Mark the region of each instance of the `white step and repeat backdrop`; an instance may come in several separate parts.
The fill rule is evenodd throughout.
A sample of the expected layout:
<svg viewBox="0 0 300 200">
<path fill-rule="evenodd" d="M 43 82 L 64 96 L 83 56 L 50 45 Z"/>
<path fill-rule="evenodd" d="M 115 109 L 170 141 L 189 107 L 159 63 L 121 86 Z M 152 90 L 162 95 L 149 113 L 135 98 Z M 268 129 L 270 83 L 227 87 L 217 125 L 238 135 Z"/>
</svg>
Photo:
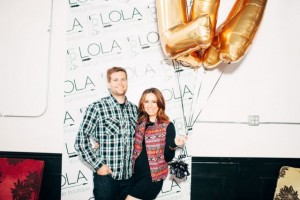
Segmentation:
<svg viewBox="0 0 300 200">
<path fill-rule="evenodd" d="M 177 134 L 183 135 L 187 134 L 192 135 L 192 126 L 201 110 L 201 106 L 194 103 L 201 98 L 206 98 L 222 74 L 222 70 L 216 70 L 210 73 L 212 83 L 206 88 L 209 88 L 203 97 L 199 94 L 200 88 L 194 85 L 201 86 L 202 77 L 207 75 L 203 69 L 193 70 L 177 62 L 168 59 L 163 55 L 160 45 L 156 15 L 155 0 L 97 0 L 69 0 L 69 15 L 66 39 L 67 40 L 66 55 L 67 60 L 64 91 L 65 110 L 64 121 L 64 136 L 65 146 L 62 179 L 62 200 L 73 199 L 88 200 L 93 199 L 93 190 L 92 169 L 80 160 L 74 148 L 74 141 L 86 106 L 104 96 L 108 95 L 106 80 L 106 70 L 112 66 L 120 66 L 125 67 L 128 73 L 129 86 L 127 97 L 136 104 L 145 88 L 156 87 L 162 91 L 167 103 L 167 113 L 175 125 Z M 190 189 L 191 179 L 189 175 L 187 179 L 178 179 L 169 175 L 157 199 L 165 200 L 190 199 Z M 180 155 L 185 155 L 184 160 L 191 166 L 191 157 L 188 143 L 185 148 L 176 152 L 176 158 Z"/>
</svg>

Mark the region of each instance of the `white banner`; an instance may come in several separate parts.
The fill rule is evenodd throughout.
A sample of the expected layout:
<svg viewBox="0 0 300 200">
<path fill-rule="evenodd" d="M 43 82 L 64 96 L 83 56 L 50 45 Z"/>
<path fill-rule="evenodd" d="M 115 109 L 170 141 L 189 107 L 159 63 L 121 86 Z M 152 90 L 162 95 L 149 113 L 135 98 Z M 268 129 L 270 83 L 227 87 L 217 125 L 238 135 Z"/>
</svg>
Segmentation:
<svg viewBox="0 0 300 200">
<path fill-rule="evenodd" d="M 144 90 L 151 87 L 156 87 L 161 90 L 165 98 L 167 105 L 166 111 L 176 127 L 176 134 L 184 135 L 190 132 L 187 119 L 193 114 L 191 108 L 198 78 L 193 78 L 197 73 L 177 62 L 165 58 L 161 49 L 157 27 L 155 0 L 145 0 L 141 1 L 135 0 L 83 0 L 69 0 L 70 9 L 66 38 L 67 39 L 66 56 L 67 60 L 64 93 L 65 101 L 64 134 L 65 147 L 62 174 L 62 200 L 69 200 L 79 199 L 84 200 L 94 199 L 93 188 L 92 169 L 79 158 L 74 148 L 75 138 L 85 110 L 88 104 L 108 95 L 106 80 L 106 70 L 113 66 L 120 66 L 126 68 L 128 74 L 129 86 L 127 94 L 128 99 L 136 104 Z M 157 199 L 163 200 L 190 199 L 191 175 L 186 179 L 179 179 L 169 174 Z M 177 150 L 175 160 L 180 155 L 185 155 L 184 160 L 189 166 L 191 173 L 191 156 L 189 152 L 189 144 L 182 150 Z"/>
</svg>

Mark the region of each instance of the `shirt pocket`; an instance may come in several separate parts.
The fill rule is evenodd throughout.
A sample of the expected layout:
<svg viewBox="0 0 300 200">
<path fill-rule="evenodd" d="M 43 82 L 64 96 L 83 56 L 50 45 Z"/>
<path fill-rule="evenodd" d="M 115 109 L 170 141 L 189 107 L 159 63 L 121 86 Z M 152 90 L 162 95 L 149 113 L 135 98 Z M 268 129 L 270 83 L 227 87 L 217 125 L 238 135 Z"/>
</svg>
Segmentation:
<svg viewBox="0 0 300 200">
<path fill-rule="evenodd" d="M 105 128 L 104 134 L 110 136 L 117 135 L 115 134 L 120 134 L 120 123 L 118 119 L 113 117 L 109 117 L 104 120 L 104 130 Z"/>
</svg>

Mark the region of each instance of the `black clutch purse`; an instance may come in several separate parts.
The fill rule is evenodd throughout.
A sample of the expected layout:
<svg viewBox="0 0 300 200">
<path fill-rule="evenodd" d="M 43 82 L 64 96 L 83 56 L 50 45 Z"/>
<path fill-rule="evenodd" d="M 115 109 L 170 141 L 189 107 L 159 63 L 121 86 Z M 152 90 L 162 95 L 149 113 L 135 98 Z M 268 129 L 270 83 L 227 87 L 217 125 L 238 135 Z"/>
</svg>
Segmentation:
<svg viewBox="0 0 300 200">
<path fill-rule="evenodd" d="M 180 179 L 186 178 L 188 178 L 186 177 L 190 175 L 190 173 L 188 169 L 188 164 L 183 161 L 182 159 L 186 157 L 185 155 L 180 155 L 177 160 L 173 161 L 174 162 L 169 163 L 170 169 L 170 174 L 175 176 L 176 177 Z"/>
</svg>

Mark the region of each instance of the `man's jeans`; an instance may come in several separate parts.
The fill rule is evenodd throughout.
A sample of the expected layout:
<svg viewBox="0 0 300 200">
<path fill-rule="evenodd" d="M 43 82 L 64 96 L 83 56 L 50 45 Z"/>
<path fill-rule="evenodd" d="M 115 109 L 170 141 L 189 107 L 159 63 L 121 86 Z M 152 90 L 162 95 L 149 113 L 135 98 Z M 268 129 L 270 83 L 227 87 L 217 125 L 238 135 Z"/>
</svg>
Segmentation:
<svg viewBox="0 0 300 200">
<path fill-rule="evenodd" d="M 94 173 L 94 187 L 93 191 L 95 199 L 96 200 L 124 200 L 127 196 L 132 185 L 132 178 L 131 178 L 127 180 L 116 180 L 111 177 L 111 175 L 107 175 L 103 176 L 99 175 L 96 173 Z"/>
</svg>

